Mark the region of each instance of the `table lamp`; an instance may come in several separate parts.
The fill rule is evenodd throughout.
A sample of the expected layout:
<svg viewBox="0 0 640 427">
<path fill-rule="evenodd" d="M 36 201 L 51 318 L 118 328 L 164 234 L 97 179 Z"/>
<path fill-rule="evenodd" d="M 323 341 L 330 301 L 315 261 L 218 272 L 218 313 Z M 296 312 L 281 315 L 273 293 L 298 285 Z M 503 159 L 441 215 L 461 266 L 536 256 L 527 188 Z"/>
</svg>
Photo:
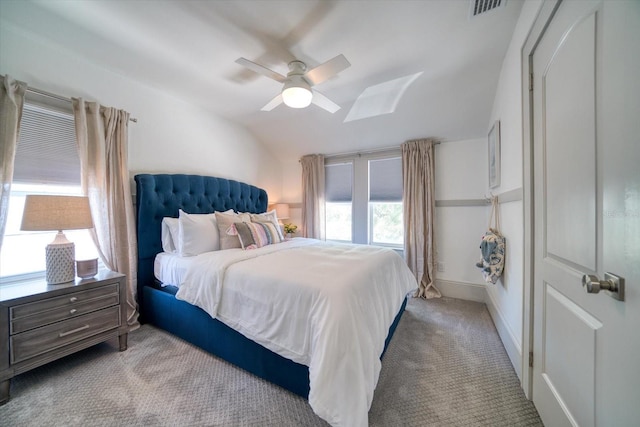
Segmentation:
<svg viewBox="0 0 640 427">
<path fill-rule="evenodd" d="M 276 211 L 276 215 L 278 219 L 278 220 L 289 219 L 290 212 L 289 207 L 289 205 L 285 203 L 277 203 L 279 204 L 275 204 L 274 208 Z"/>
<path fill-rule="evenodd" d="M 43 195 L 27 195 L 21 225 L 21 230 L 28 231 L 44 231 L 59 230 L 54 240 L 46 248 L 46 280 L 48 284 L 57 284 L 69 282 L 75 280 L 75 245 L 67 239 L 62 230 L 86 229 L 93 227 L 88 198 L 77 196 Z"/>
</svg>

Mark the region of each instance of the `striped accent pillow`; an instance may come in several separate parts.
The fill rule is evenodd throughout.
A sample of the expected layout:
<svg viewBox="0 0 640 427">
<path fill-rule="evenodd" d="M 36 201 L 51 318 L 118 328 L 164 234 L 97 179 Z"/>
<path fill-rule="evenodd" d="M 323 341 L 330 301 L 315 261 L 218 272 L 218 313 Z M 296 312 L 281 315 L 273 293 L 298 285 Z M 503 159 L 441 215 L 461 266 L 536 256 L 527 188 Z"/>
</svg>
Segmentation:
<svg viewBox="0 0 640 427">
<path fill-rule="evenodd" d="M 284 241 L 284 236 L 282 232 L 281 226 L 279 225 L 275 210 L 260 214 L 250 214 L 251 222 L 256 223 L 268 223 L 273 224 L 276 230 L 279 237 L 280 241 Z"/>
<path fill-rule="evenodd" d="M 260 248 L 264 246 L 281 242 L 281 240 L 274 225 L 270 223 L 262 223 L 258 222 L 254 223 L 244 222 L 235 222 L 229 229 L 227 234 L 232 235 L 237 235 L 243 250 Z"/>
<path fill-rule="evenodd" d="M 252 221 L 252 224 L 258 224 L 263 227 L 264 227 L 267 234 L 270 240 L 270 244 L 280 243 L 285 240 L 280 228 L 280 226 L 271 222 L 266 222 L 258 221 L 256 222 Z"/>
</svg>

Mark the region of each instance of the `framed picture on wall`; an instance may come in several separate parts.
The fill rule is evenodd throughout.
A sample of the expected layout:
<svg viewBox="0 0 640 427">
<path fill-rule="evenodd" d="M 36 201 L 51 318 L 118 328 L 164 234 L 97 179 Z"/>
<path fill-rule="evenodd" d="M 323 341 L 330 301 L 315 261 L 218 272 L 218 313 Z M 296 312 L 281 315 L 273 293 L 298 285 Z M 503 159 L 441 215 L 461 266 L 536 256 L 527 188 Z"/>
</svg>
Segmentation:
<svg viewBox="0 0 640 427">
<path fill-rule="evenodd" d="M 489 187 L 494 188 L 500 185 L 500 162 L 501 158 L 500 149 L 500 122 L 498 119 L 492 127 L 488 135 L 488 155 L 489 177 Z"/>
</svg>

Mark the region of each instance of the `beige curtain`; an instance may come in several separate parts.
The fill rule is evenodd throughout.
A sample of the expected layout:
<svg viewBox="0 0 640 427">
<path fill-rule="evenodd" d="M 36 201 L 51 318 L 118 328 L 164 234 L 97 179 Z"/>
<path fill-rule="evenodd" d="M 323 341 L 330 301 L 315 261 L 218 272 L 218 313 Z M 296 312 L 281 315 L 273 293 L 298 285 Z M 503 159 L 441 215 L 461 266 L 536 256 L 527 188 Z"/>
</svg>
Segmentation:
<svg viewBox="0 0 640 427">
<path fill-rule="evenodd" d="M 441 293 L 435 286 L 434 266 L 435 262 L 435 246 L 434 223 L 435 206 L 434 183 L 434 141 L 427 139 L 408 141 L 402 144 L 403 191 L 404 223 L 405 238 L 404 249 L 407 264 L 418 280 L 419 286 L 415 296 L 423 298 L 441 298 Z"/>
<path fill-rule="evenodd" d="M 302 209 L 302 225 L 303 237 L 325 240 L 325 210 L 324 191 L 325 179 L 324 156 L 320 154 L 302 156 L 300 160 L 302 168 L 302 190 L 303 194 Z"/>
<path fill-rule="evenodd" d="M 24 101 L 24 95 L 28 84 L 14 80 L 9 76 L 0 76 L 0 160 L 0 249 L 1 249 L 8 213 L 10 192 L 13 175 L 15 155 Z"/>
<path fill-rule="evenodd" d="M 128 162 L 128 132 L 129 112 L 101 106 L 97 103 L 73 98 L 73 104 L 77 141 L 81 165 L 83 191 L 89 197 L 92 214 L 95 226 L 91 232 L 102 260 L 108 268 L 127 275 L 127 319 L 131 329 L 138 327 L 136 303 L 137 275 L 137 249 L 133 206 L 129 183 Z"/>
</svg>

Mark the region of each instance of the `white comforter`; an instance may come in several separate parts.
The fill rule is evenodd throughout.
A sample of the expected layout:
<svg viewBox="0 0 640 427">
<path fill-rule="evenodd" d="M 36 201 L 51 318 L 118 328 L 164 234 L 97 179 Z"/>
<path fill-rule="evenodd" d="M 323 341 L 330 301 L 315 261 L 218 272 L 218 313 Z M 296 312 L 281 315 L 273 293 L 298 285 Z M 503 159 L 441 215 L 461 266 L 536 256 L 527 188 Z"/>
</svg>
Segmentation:
<svg viewBox="0 0 640 427">
<path fill-rule="evenodd" d="M 226 250 L 200 255 L 185 275 L 176 297 L 202 308 L 212 316 L 276 353 L 309 367 L 310 377 L 309 403 L 316 414 L 335 426 L 368 426 L 368 413 L 381 367 L 380 357 L 388 331 L 407 293 L 416 287 L 416 280 L 400 256 L 388 249 L 359 245 L 331 244 L 310 239 L 294 239 L 287 242 L 254 250 Z"/>
</svg>

